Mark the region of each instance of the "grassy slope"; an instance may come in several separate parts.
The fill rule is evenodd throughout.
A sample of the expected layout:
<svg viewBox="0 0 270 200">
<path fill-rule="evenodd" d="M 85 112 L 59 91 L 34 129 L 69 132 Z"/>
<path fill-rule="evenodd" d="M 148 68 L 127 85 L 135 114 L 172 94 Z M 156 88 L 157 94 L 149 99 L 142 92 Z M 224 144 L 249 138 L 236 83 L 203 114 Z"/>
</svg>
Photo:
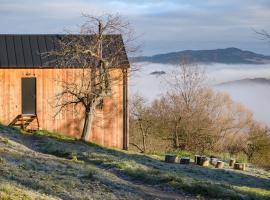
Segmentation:
<svg viewBox="0 0 270 200">
<path fill-rule="evenodd" d="M 262 170 L 254 169 L 249 169 L 245 172 L 234 171 L 230 169 L 223 170 L 210 168 L 205 168 L 193 165 L 186 166 L 161 162 L 162 157 L 152 156 L 105 148 L 97 145 L 85 143 L 62 137 L 56 137 L 44 132 L 34 135 L 29 135 L 21 134 L 18 130 L 1 126 L 0 131 L 0 200 L 9 199 L 104 199 L 155 199 L 158 197 L 161 199 L 181 199 L 185 197 L 186 199 L 205 198 L 236 199 L 270 199 L 270 173 Z"/>
</svg>

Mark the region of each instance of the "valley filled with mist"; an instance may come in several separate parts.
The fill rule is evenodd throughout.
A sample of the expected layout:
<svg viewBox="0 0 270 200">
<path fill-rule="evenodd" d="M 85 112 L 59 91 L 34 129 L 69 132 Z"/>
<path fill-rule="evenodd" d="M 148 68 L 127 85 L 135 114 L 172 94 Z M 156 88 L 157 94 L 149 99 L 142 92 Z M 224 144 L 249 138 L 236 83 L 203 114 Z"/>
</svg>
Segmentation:
<svg viewBox="0 0 270 200">
<path fill-rule="evenodd" d="M 203 64 L 197 64 L 205 70 L 206 78 L 205 84 L 217 90 L 225 92 L 229 94 L 233 100 L 242 104 L 249 110 L 254 113 L 255 119 L 270 126 L 270 111 L 269 113 L 270 105 L 270 64 L 227 64 L 215 63 L 209 64 L 201 63 Z M 148 62 L 138 62 L 133 64 L 139 69 L 131 73 L 130 84 L 130 95 L 138 94 L 146 98 L 149 103 L 166 92 L 170 88 L 166 88 L 166 77 L 175 69 L 176 65 L 172 64 L 163 64 Z"/>
</svg>

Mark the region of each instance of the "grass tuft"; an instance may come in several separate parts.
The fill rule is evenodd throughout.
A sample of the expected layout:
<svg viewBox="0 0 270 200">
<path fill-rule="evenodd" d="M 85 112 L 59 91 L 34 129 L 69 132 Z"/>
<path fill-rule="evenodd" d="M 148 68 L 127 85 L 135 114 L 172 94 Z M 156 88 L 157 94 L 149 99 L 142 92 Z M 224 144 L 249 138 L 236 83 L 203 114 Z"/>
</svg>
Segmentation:
<svg viewBox="0 0 270 200">
<path fill-rule="evenodd" d="M 39 131 L 35 131 L 33 135 L 36 136 L 44 136 L 60 140 L 69 141 L 73 141 L 76 139 L 69 137 L 68 137 L 62 134 L 54 132 L 52 132 L 45 130 L 37 130 Z"/>
</svg>

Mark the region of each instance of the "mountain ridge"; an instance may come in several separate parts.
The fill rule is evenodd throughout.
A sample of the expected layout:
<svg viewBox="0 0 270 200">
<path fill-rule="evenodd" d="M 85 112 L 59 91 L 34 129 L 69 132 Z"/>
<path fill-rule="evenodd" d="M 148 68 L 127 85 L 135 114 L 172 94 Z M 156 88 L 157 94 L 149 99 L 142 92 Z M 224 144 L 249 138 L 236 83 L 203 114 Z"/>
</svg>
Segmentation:
<svg viewBox="0 0 270 200">
<path fill-rule="evenodd" d="M 163 64 L 175 64 L 179 63 L 183 59 L 187 60 L 193 63 L 212 63 L 235 64 L 263 64 L 270 63 L 270 57 L 262 54 L 258 54 L 251 51 L 243 50 L 233 47 L 221 49 L 205 50 L 187 50 L 167 53 L 161 54 L 157 54 L 152 56 L 148 56 L 130 57 L 130 61 L 134 63 L 139 62 L 149 62 Z"/>
<path fill-rule="evenodd" d="M 259 77 L 257 78 L 247 78 L 236 80 L 235 80 L 224 82 L 217 84 L 217 86 L 221 86 L 232 85 L 239 84 L 243 85 L 248 84 L 258 84 L 269 85 L 270 87 L 270 78 L 263 78 Z"/>
</svg>

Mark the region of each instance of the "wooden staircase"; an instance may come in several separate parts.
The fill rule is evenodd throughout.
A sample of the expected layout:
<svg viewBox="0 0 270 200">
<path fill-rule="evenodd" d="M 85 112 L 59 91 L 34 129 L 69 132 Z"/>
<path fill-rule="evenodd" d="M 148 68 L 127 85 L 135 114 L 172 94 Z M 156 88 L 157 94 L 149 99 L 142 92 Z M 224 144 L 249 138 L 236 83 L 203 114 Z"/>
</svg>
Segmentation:
<svg viewBox="0 0 270 200">
<path fill-rule="evenodd" d="M 17 116 L 9 125 L 10 126 L 18 127 L 24 130 L 28 131 L 32 131 L 39 130 L 39 123 L 38 119 L 36 115 L 28 114 L 21 114 Z"/>
</svg>

